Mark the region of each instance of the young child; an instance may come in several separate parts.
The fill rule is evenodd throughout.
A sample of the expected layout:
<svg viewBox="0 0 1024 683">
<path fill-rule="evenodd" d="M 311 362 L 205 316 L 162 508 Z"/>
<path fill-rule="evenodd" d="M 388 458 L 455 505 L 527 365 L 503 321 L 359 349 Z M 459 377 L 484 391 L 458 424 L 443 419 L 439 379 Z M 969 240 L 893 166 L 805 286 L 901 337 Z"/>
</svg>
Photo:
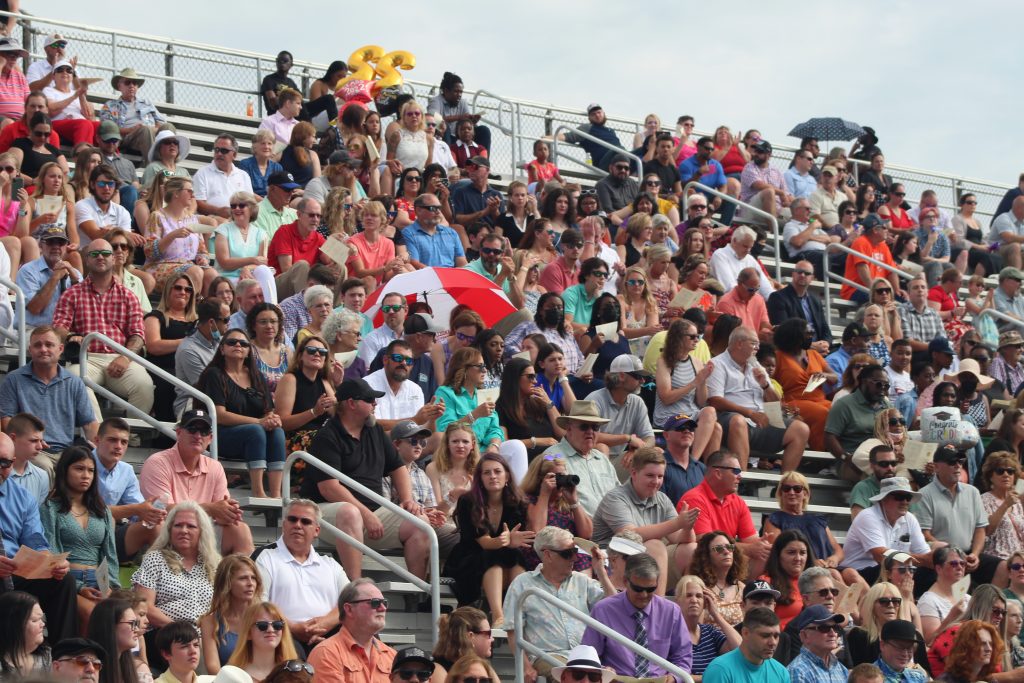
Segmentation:
<svg viewBox="0 0 1024 683">
<path fill-rule="evenodd" d="M 439 508 L 449 514 L 454 510 L 459 497 L 468 491 L 472 482 L 472 474 L 480 457 L 475 435 L 472 428 L 461 422 L 453 422 L 447 427 L 433 460 L 426 468 L 426 473 L 432 484 L 435 498 Z"/>
<path fill-rule="evenodd" d="M 560 175 L 557 166 L 552 162 L 548 161 L 549 157 L 549 149 L 547 144 L 542 140 L 537 140 L 534 144 L 533 152 L 536 158 L 529 162 L 526 167 L 528 175 L 528 182 L 532 184 L 542 181 L 554 180 L 563 185 L 565 184 Z"/>
<path fill-rule="evenodd" d="M 409 472 L 414 501 L 422 506 L 427 520 L 435 530 L 442 555 L 447 555 L 458 541 L 458 532 L 454 523 L 444 509 L 439 508 L 434 483 L 425 471 L 418 463 L 431 436 L 431 430 L 412 421 L 401 421 L 393 427 L 390 433 L 394 446 Z M 393 487 L 388 476 L 385 481 L 393 501 L 400 502 L 397 492 Z"/>
</svg>

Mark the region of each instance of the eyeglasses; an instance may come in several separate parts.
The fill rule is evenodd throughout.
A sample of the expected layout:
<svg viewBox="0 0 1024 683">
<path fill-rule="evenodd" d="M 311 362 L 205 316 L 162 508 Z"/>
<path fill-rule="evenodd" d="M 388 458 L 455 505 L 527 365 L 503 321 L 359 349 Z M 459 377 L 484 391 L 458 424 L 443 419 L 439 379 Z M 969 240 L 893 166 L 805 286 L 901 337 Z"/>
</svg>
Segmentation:
<svg viewBox="0 0 1024 683">
<path fill-rule="evenodd" d="M 738 476 L 742 473 L 742 469 L 738 467 L 732 467 L 716 465 L 711 466 L 716 469 L 730 471 L 734 476 Z"/>
<path fill-rule="evenodd" d="M 581 681 L 587 679 L 589 683 L 599 683 L 603 677 L 603 673 L 596 671 L 586 671 L 574 669 L 570 669 L 568 672 L 575 681 Z"/>
<path fill-rule="evenodd" d="M 965 568 L 967 563 L 963 560 L 949 560 L 943 564 L 955 569 L 958 568 Z"/>
<path fill-rule="evenodd" d="M 282 631 L 284 627 L 284 620 L 279 620 L 269 621 L 261 620 L 254 623 L 255 627 L 262 632 L 266 632 L 271 627 L 274 631 Z"/>
<path fill-rule="evenodd" d="M 657 590 L 657 586 L 639 586 L 630 581 L 627 580 L 628 587 L 634 592 L 645 593 L 653 593 Z"/>
<path fill-rule="evenodd" d="M 311 675 L 314 675 L 314 668 L 308 663 L 297 660 L 289 660 L 282 665 L 287 672 L 294 673 L 298 673 L 303 671 Z"/>
<path fill-rule="evenodd" d="M 235 151 L 233 148 L 221 147 L 215 147 L 213 152 L 224 155 L 227 155 Z"/>
<path fill-rule="evenodd" d="M 371 608 L 375 610 L 382 608 L 388 609 L 389 600 L 385 598 L 369 598 L 367 599 L 353 600 L 350 604 L 363 603 L 368 603 Z"/>
<path fill-rule="evenodd" d="M 126 624 L 130 626 L 132 630 L 138 630 L 140 626 L 141 621 L 137 619 L 136 620 L 124 621 L 118 622 L 118 624 Z"/>
<path fill-rule="evenodd" d="M 482 372 L 486 371 L 486 365 L 483 363 L 479 363 L 475 364 L 467 364 L 465 369 L 474 368 Z"/>
<path fill-rule="evenodd" d="M 724 555 L 728 553 L 734 553 L 736 545 L 733 543 L 727 543 L 725 544 L 719 544 L 714 546 L 710 546 L 710 550 L 720 555 Z"/>
<path fill-rule="evenodd" d="M 286 515 L 286 521 L 292 524 L 300 524 L 303 526 L 311 526 L 316 522 L 313 519 L 305 517 L 300 517 L 296 515 Z"/>
<path fill-rule="evenodd" d="M 250 342 L 244 339 L 235 337 L 237 338 L 233 338 L 225 339 L 223 343 L 227 346 L 236 347 L 248 348 L 251 346 Z"/>
<path fill-rule="evenodd" d="M 438 205 L 420 205 L 415 208 L 420 209 L 427 211 L 431 213 L 438 213 L 441 211 L 441 207 Z"/>
<path fill-rule="evenodd" d="M 881 605 L 886 607 L 891 606 L 899 607 L 902 603 L 902 598 L 898 597 L 879 597 L 876 602 Z"/>
<path fill-rule="evenodd" d="M 386 305 L 382 305 L 381 309 L 383 313 L 395 313 L 399 312 L 405 308 L 405 304 L 394 304 L 390 305 L 384 304 Z"/>
<path fill-rule="evenodd" d="M 1017 473 L 1016 469 L 1012 468 L 996 468 L 992 471 L 998 475 L 1015 474 Z"/>
<path fill-rule="evenodd" d="M 229 205 L 232 210 L 241 210 L 246 208 L 250 205 L 246 203 L 234 203 Z"/>
<path fill-rule="evenodd" d="M 112 243 L 111 246 L 113 251 L 130 251 L 131 247 L 126 243 Z"/>
<path fill-rule="evenodd" d="M 468 343 L 474 343 L 476 340 L 476 335 L 467 335 L 463 333 L 456 331 L 456 338 L 460 341 Z"/>
<path fill-rule="evenodd" d="M 888 461 L 876 461 L 875 465 L 882 468 L 895 468 L 898 464 L 898 460 L 890 460 Z"/>
<path fill-rule="evenodd" d="M 112 254 L 112 250 L 94 250 L 88 252 L 87 255 L 91 258 L 109 258 Z"/>
<path fill-rule="evenodd" d="M 788 484 L 786 485 L 781 485 L 780 490 L 785 493 L 796 492 L 802 492 L 806 489 L 801 485 L 796 485 Z"/>
<path fill-rule="evenodd" d="M 172 290 L 176 292 L 188 293 L 190 295 L 194 293 L 194 289 L 190 286 L 180 285 L 173 285 Z"/>
<path fill-rule="evenodd" d="M 500 255 L 503 251 L 502 249 L 490 248 L 482 247 L 479 252 L 483 255 L 495 256 Z"/>
<path fill-rule="evenodd" d="M 839 589 L 833 588 L 824 588 L 807 594 L 816 594 L 822 598 L 833 597 L 837 597 L 840 593 Z"/>
<path fill-rule="evenodd" d="M 912 566 L 901 566 L 894 569 L 897 573 L 906 574 L 910 574 L 912 575 L 916 573 L 918 567 Z"/>
<path fill-rule="evenodd" d="M 212 429 L 207 426 L 201 426 L 189 425 L 184 428 L 186 432 L 193 435 L 198 434 L 202 436 L 210 436 L 212 433 Z"/>
<path fill-rule="evenodd" d="M 897 197 L 905 197 L 906 193 L 904 192 L 894 192 L 893 195 Z"/>
<path fill-rule="evenodd" d="M 492 635 L 492 629 L 487 629 L 485 630 L 472 630 L 471 633 L 478 635 L 482 635 L 485 637 L 490 638 Z"/>
<path fill-rule="evenodd" d="M 414 364 L 415 360 L 413 357 L 405 356 L 403 354 L 395 353 L 391 353 L 388 357 L 392 362 L 399 363 L 404 363 L 405 365 L 410 367 Z"/>
<path fill-rule="evenodd" d="M 572 546 L 572 547 L 564 549 L 546 549 L 549 551 L 557 555 L 563 559 L 567 560 L 575 558 L 578 553 L 578 550 L 576 546 Z"/>
<path fill-rule="evenodd" d="M 328 357 L 329 351 L 325 348 L 319 347 L 315 347 L 307 346 L 304 350 L 306 354 L 311 355 L 315 355 L 323 357 Z"/>
<path fill-rule="evenodd" d="M 83 668 L 91 664 L 97 671 L 102 669 L 102 662 L 98 659 L 84 655 L 77 655 L 75 656 L 61 658 L 55 661 L 66 662 L 73 662 L 78 666 Z"/>
<path fill-rule="evenodd" d="M 316 219 L 320 219 L 322 216 L 322 214 L 317 212 L 304 212 L 308 217 Z"/>
<path fill-rule="evenodd" d="M 398 669 L 397 672 L 400 678 L 407 681 L 414 678 L 421 681 L 429 680 L 432 675 L 432 670 L 426 669 L 408 669 L 404 668 L 402 669 Z"/>
<path fill-rule="evenodd" d="M 5 469 L 9 468 L 13 466 L 13 460 L 7 459 L 0 459 L 0 469 Z"/>
</svg>

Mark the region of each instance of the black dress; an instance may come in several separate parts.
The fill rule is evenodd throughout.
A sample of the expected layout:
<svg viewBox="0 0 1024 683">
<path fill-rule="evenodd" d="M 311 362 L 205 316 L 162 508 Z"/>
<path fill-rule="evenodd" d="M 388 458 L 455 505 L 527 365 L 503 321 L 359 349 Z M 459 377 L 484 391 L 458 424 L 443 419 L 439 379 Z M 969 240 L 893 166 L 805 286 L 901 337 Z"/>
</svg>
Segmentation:
<svg viewBox="0 0 1024 683">
<path fill-rule="evenodd" d="M 517 524 L 526 527 L 526 506 L 505 506 L 496 529 L 490 527 L 485 517 L 483 523 L 486 527 L 478 530 L 472 522 L 472 512 L 474 505 L 470 494 L 460 497 L 453 516 L 460 531 L 460 540 L 448 558 L 442 574 L 455 580 L 452 588 L 460 606 L 474 602 L 480 598 L 483 573 L 492 566 L 510 568 L 517 565 L 525 567 L 523 555 L 518 549 L 502 548 L 495 550 L 484 550 L 476 539 L 485 533 L 493 538 L 500 535 L 505 525 L 512 530 Z"/>
<path fill-rule="evenodd" d="M 522 440 L 526 446 L 528 455 L 528 461 L 532 462 L 535 457 L 544 451 L 548 447 L 539 445 L 535 448 L 530 448 L 531 437 L 554 438 L 555 434 L 550 421 L 546 415 L 539 417 L 534 416 L 527 412 L 524 416 L 525 420 L 525 425 L 518 424 L 513 417 L 505 411 L 499 403 L 497 409 L 500 426 L 505 427 L 509 440 Z"/>
<path fill-rule="evenodd" d="M 172 407 L 176 397 L 174 386 L 150 372 L 154 385 L 154 414 L 160 421 L 171 422 L 177 420 Z M 183 339 L 191 334 L 195 327 L 195 322 L 188 322 L 167 318 L 163 312 L 154 309 L 144 317 L 155 317 L 159 323 L 162 340 L 176 340 Z M 161 369 L 173 375 L 175 374 L 175 353 L 159 355 L 151 353 L 147 353 L 148 360 Z"/>
</svg>

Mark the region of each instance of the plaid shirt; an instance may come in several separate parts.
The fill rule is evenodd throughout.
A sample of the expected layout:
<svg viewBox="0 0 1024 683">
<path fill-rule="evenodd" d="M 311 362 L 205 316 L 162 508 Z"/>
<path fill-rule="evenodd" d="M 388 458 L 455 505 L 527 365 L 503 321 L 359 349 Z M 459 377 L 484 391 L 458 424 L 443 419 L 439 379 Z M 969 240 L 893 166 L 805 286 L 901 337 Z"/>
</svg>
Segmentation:
<svg viewBox="0 0 1024 683">
<path fill-rule="evenodd" d="M 900 307 L 899 312 L 904 338 L 916 340 L 927 343 L 937 337 L 945 337 L 946 333 L 941 319 L 937 312 L 925 303 L 923 312 L 918 312 L 911 302 L 907 302 Z"/>
<path fill-rule="evenodd" d="M 798 656 L 791 661 L 787 668 L 792 683 L 846 683 L 848 676 L 848 670 L 834 655 L 830 656 L 830 663 L 826 664 L 822 659 L 809 651 L 806 647 L 802 647 Z"/>
<path fill-rule="evenodd" d="M 424 507 L 432 508 L 438 506 L 431 482 L 425 472 L 415 461 L 406 466 L 410 476 L 412 492 L 412 500 Z M 386 488 L 390 493 L 391 500 L 397 504 L 401 503 L 397 490 L 393 487 L 390 476 L 384 478 Z"/>
<path fill-rule="evenodd" d="M 131 336 L 144 337 L 142 310 L 138 298 L 128 289 L 114 280 L 106 293 L 102 295 L 93 288 L 91 277 L 87 277 L 82 281 L 68 288 L 58 300 L 53 319 L 53 327 L 69 330 L 73 334 L 85 335 L 91 332 L 100 332 L 120 344 L 124 345 Z M 93 342 L 88 349 L 91 353 L 116 353 L 113 349 L 100 342 Z"/>
<path fill-rule="evenodd" d="M 285 338 L 290 340 L 294 337 L 298 330 L 309 324 L 312 320 L 311 315 L 304 304 L 304 289 L 291 296 L 284 299 L 278 304 L 284 316 L 284 332 Z"/>
</svg>

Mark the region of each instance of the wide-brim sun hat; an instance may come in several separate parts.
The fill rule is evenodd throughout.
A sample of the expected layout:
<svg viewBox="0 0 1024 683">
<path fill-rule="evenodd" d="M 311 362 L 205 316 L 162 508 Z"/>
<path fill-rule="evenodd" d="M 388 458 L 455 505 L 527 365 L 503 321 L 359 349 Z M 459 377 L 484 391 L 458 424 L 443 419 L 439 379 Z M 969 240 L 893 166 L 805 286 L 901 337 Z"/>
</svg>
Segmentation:
<svg viewBox="0 0 1024 683">
<path fill-rule="evenodd" d="M 183 135 L 179 134 L 172 130 L 166 129 L 161 131 L 157 134 L 149 151 L 148 156 L 148 160 L 152 162 L 156 161 L 156 154 L 159 147 L 163 142 L 169 139 L 174 139 L 178 141 L 179 151 L 177 161 L 181 161 L 187 158 L 190 151 L 191 145 L 189 139 Z"/>
</svg>

